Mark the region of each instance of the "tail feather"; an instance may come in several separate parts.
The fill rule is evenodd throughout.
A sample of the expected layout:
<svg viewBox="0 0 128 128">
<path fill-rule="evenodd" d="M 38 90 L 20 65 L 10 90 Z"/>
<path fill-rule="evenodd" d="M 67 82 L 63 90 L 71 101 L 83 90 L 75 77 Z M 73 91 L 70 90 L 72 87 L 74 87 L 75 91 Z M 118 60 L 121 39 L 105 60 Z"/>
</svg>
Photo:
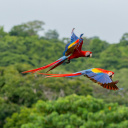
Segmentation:
<svg viewBox="0 0 128 128">
<path fill-rule="evenodd" d="M 50 75 L 45 77 L 73 77 L 82 75 L 82 73 L 78 72 L 79 73 L 75 73 L 65 74 L 52 74 L 42 73 L 38 73 L 44 75 Z"/>
<path fill-rule="evenodd" d="M 47 73 L 51 70 L 52 70 L 63 63 L 65 60 L 59 62 L 51 68 L 45 73 Z"/>
<path fill-rule="evenodd" d="M 53 74 L 43 73 L 39 73 L 37 74 L 48 75 L 59 75 L 57 74 Z"/>
<path fill-rule="evenodd" d="M 41 70 L 45 69 L 54 65 L 57 65 L 56 68 L 58 65 L 57 64 L 61 65 L 59 64 L 61 64 L 68 58 L 65 56 L 62 57 L 56 61 L 52 63 L 42 67 L 35 69 L 22 72 L 23 73 L 30 73 L 28 72 L 34 73 Z M 55 68 L 56 67 L 49 69 L 51 70 Z M 62 62 L 62 63 L 61 63 L 61 62 Z"/>
</svg>

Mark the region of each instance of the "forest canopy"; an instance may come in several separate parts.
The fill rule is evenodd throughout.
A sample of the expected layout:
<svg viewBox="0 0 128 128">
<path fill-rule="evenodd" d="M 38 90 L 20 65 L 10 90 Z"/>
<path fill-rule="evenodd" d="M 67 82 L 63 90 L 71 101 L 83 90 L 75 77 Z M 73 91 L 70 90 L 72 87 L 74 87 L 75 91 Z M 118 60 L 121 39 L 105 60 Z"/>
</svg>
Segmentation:
<svg viewBox="0 0 128 128">
<path fill-rule="evenodd" d="M 101 68 L 115 72 L 115 76 L 114 80 L 119 80 L 118 87 L 124 89 L 117 91 L 111 91 L 103 88 L 84 77 L 85 76 L 74 78 L 51 78 L 45 79 L 43 76 L 36 73 L 34 74 L 22 74 L 22 72 L 28 70 L 40 67 L 51 63 L 61 57 L 65 48 L 66 44 L 70 41 L 70 32 L 69 36 L 59 40 L 59 33 L 55 30 L 48 30 L 43 36 L 38 34 L 40 31 L 44 31 L 45 22 L 36 20 L 20 24 L 12 27 L 9 32 L 5 31 L 3 26 L 0 26 L 0 127 L 7 128 L 11 127 L 20 128 L 18 127 L 27 128 L 45 128 L 49 127 L 62 128 L 64 127 L 69 128 L 73 128 L 78 127 L 82 128 L 86 127 L 87 128 L 91 126 L 99 128 L 105 127 L 118 128 L 118 127 L 125 128 L 127 127 L 127 122 L 128 118 L 127 111 L 128 102 L 127 98 L 128 94 L 128 85 L 127 87 L 128 79 L 127 80 L 128 72 L 128 33 L 124 33 L 121 38 L 119 42 L 115 44 L 110 44 L 107 42 L 96 37 L 83 37 L 84 40 L 83 49 L 84 50 L 92 51 L 93 57 L 91 58 L 81 58 L 75 59 L 69 64 L 64 63 L 64 64 L 51 71 L 51 73 L 71 73 L 91 68 Z M 47 72 L 45 70 L 40 72 Z"/>
</svg>

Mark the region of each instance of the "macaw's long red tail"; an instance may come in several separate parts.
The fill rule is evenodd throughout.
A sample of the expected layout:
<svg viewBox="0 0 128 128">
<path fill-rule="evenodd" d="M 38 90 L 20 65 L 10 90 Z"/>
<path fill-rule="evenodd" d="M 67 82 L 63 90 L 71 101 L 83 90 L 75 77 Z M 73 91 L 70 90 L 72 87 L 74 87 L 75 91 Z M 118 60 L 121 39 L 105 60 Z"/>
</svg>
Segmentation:
<svg viewBox="0 0 128 128">
<path fill-rule="evenodd" d="M 64 74 L 52 74 L 42 73 L 38 73 L 44 75 L 49 75 L 45 77 L 74 77 L 81 76 L 83 74 L 81 72 L 77 72 L 77 73 Z"/>
<path fill-rule="evenodd" d="M 52 63 L 42 67 L 35 69 L 22 72 L 23 73 L 30 73 L 28 72 L 35 73 L 36 72 L 47 68 L 53 66 L 50 70 L 47 71 L 47 72 L 53 69 L 63 63 L 68 57 L 66 56 L 64 56 L 60 58 L 56 61 Z"/>
</svg>

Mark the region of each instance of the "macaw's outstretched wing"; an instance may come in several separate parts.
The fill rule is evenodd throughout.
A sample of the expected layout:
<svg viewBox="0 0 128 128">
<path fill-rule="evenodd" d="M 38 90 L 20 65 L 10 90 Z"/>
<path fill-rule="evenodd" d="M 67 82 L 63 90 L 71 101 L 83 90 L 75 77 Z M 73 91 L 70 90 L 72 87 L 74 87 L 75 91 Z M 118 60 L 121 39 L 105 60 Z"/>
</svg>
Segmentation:
<svg viewBox="0 0 128 128">
<path fill-rule="evenodd" d="M 73 28 L 71 35 L 72 33 L 71 38 L 71 39 L 70 43 L 67 44 L 65 48 L 65 50 L 63 54 L 63 55 L 67 56 L 73 53 L 74 49 L 76 49 L 76 48 L 79 43 L 79 38 L 74 34 L 74 30 Z"/>
<path fill-rule="evenodd" d="M 115 85 L 119 82 L 117 81 L 113 82 L 111 78 L 110 78 L 108 74 L 104 73 L 103 72 L 103 71 L 97 68 L 91 68 L 93 69 L 84 70 L 79 72 L 67 74 L 53 74 L 41 73 L 39 74 L 45 75 L 49 75 L 45 77 L 75 77 L 83 75 L 89 78 L 94 82 L 97 83 L 103 87 L 111 90 L 118 90 L 118 87 Z"/>
<path fill-rule="evenodd" d="M 68 56 L 72 54 L 77 47 L 78 44 L 79 46 L 79 39 L 77 40 L 68 46 L 68 49 L 65 50 L 63 54 L 63 55 Z"/>
<path fill-rule="evenodd" d="M 70 42 L 72 43 L 76 41 L 78 39 L 80 39 L 75 35 L 74 30 L 76 28 L 73 28 L 71 35 L 71 41 Z"/>
<path fill-rule="evenodd" d="M 118 90 L 118 87 L 115 85 L 119 82 L 117 81 L 113 82 L 111 78 L 110 78 L 108 74 L 104 73 L 100 70 L 97 68 L 92 68 L 94 69 L 85 70 L 85 76 L 87 77 L 94 82 L 97 83 L 105 88 L 112 90 Z"/>
</svg>

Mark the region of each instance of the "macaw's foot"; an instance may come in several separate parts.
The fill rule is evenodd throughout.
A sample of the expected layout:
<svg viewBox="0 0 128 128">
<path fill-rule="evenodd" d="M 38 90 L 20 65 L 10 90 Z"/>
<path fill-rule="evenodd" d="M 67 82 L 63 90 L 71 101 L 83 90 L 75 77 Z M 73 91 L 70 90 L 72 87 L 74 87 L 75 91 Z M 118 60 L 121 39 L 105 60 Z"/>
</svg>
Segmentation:
<svg viewBox="0 0 128 128">
<path fill-rule="evenodd" d="M 70 62 L 70 60 L 66 60 L 68 61 L 65 63 L 69 64 Z"/>
</svg>

